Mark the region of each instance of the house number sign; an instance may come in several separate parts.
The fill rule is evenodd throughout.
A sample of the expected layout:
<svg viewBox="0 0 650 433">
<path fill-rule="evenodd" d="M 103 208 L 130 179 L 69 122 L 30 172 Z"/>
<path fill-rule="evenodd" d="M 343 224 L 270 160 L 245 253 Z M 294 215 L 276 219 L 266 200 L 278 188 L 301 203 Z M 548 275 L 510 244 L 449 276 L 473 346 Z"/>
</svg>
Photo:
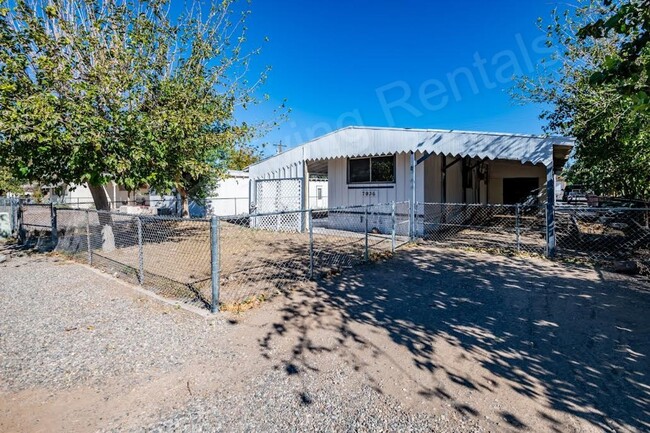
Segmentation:
<svg viewBox="0 0 650 433">
<path fill-rule="evenodd" d="M 376 191 L 363 191 L 362 195 L 365 196 L 370 196 L 372 197 L 376 196 Z"/>
</svg>

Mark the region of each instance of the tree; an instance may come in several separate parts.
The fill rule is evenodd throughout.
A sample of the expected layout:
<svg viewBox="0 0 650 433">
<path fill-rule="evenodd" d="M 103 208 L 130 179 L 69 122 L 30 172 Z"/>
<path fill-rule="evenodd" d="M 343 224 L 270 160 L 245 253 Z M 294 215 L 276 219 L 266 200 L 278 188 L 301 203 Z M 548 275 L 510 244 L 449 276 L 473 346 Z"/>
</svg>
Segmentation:
<svg viewBox="0 0 650 433">
<path fill-rule="evenodd" d="M 188 197 L 200 197 L 222 175 L 234 148 L 258 133 L 265 124 L 250 125 L 236 121 L 235 110 L 257 102 L 253 95 L 265 78 L 265 71 L 252 83 L 247 82 L 250 60 L 258 51 L 245 52 L 247 10 L 233 21 L 232 0 L 215 3 L 206 14 L 197 2 L 175 22 L 169 16 L 167 0 L 59 0 L 20 0 L 10 4 L 5 0 L 0 7 L 0 164 L 9 167 L 16 176 L 45 184 L 88 183 L 97 209 L 109 209 L 103 185 L 112 180 L 131 190 L 147 185 L 161 192 L 175 188 L 182 196 L 186 216 Z"/>
<path fill-rule="evenodd" d="M 9 169 L 0 166 L 0 196 L 6 195 L 10 193 L 19 195 L 23 194 L 22 183 L 14 178 L 11 173 Z"/>
<path fill-rule="evenodd" d="M 258 162 L 261 160 L 262 156 L 258 148 L 246 145 L 241 145 L 234 148 L 229 159 L 228 168 L 232 170 L 242 170 L 253 164 Z"/>
<path fill-rule="evenodd" d="M 632 97 L 638 111 L 650 112 L 650 83 L 648 79 L 648 47 L 650 43 L 650 0 L 625 1 L 621 3 L 610 0 L 603 0 L 604 14 L 594 22 L 588 23 L 578 31 L 578 37 L 583 40 L 590 38 L 603 39 L 615 34 L 620 40 L 615 54 L 607 57 L 602 65 L 593 72 L 590 78 L 593 83 L 600 84 L 614 84 L 619 92 Z"/>
<path fill-rule="evenodd" d="M 616 2 L 602 0 L 595 2 L 581 1 L 576 9 L 561 13 L 554 10 L 550 24 L 546 26 L 547 46 L 555 49 L 553 55 L 543 61 L 537 75 L 520 78 L 516 98 L 548 104 L 552 107 L 544 111 L 541 117 L 547 121 L 546 130 L 576 138 L 575 161 L 568 169 L 566 175 L 570 182 L 584 184 L 599 193 L 646 199 L 650 198 L 650 115 L 647 99 L 650 67 L 648 0 L 632 0 Z"/>
</svg>

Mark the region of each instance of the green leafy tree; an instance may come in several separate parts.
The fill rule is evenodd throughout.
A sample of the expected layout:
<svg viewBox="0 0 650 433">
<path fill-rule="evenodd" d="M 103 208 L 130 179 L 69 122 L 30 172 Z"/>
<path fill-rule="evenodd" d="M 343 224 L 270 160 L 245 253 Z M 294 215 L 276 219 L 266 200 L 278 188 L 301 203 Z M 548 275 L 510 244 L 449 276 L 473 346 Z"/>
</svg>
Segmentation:
<svg viewBox="0 0 650 433">
<path fill-rule="evenodd" d="M 598 193 L 645 199 L 650 198 L 650 112 L 648 108 L 648 92 L 650 64 L 648 1 L 632 0 L 615 2 L 603 0 L 593 2 L 581 1 L 575 9 L 562 12 L 554 11 L 550 24 L 546 25 L 547 46 L 554 48 L 554 54 L 542 61 L 540 68 L 534 76 L 520 78 L 516 98 L 548 104 L 551 108 L 543 112 L 542 118 L 547 120 L 547 131 L 572 136 L 576 139 L 575 162 L 568 169 L 566 175 L 569 182 L 584 184 Z"/>
<path fill-rule="evenodd" d="M 232 10 L 233 1 L 227 0 L 213 4 L 207 14 L 197 2 L 175 22 L 168 15 L 169 3 L 164 0 L 91 0 L 80 2 L 73 0 L 20 0 L 15 2 L 2 1 L 0 9 L 0 164 L 10 168 L 16 176 L 45 184 L 88 184 L 98 209 L 108 209 L 109 205 L 103 186 L 109 181 L 114 181 L 132 191 L 146 185 L 162 192 L 174 188 L 181 194 L 185 216 L 189 198 L 203 196 L 224 172 L 234 148 L 264 130 L 270 123 L 248 124 L 236 120 L 235 111 L 258 102 L 253 95 L 265 78 L 266 70 L 252 83 L 248 83 L 250 60 L 258 51 L 245 52 L 247 10 L 238 15 Z"/>
<path fill-rule="evenodd" d="M 229 159 L 228 168 L 232 170 L 242 170 L 255 163 L 259 162 L 262 158 L 262 154 L 258 148 L 250 146 L 243 144 L 245 145 L 236 146 L 233 150 Z"/>
<path fill-rule="evenodd" d="M 13 176 L 10 170 L 5 167 L 0 167 L 0 196 L 6 195 L 10 193 L 13 194 L 22 195 L 23 192 L 22 183 Z"/>
</svg>

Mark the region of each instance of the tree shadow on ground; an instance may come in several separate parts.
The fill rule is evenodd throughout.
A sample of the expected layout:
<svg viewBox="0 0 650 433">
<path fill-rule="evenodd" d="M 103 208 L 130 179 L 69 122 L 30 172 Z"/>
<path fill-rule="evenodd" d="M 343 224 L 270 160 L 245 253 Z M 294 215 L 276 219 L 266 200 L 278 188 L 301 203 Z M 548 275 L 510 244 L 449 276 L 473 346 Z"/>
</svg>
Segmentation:
<svg viewBox="0 0 650 433">
<path fill-rule="evenodd" d="M 436 343 L 441 340 L 458 348 L 523 398 L 534 400 L 545 408 L 569 414 L 603 430 L 648 431 L 650 423 L 650 289 L 641 283 L 609 281 L 594 277 L 594 273 L 573 269 L 543 261 L 500 258 L 425 247 L 402 252 L 395 259 L 360 267 L 328 280 L 321 280 L 317 287 L 291 296 L 282 309 L 283 317 L 260 342 L 262 354 L 270 359 L 274 340 L 297 335 L 293 351 L 279 366 L 290 376 L 317 369 L 307 357 L 359 345 L 376 357 L 391 357 L 353 330 L 362 324 L 387 334 L 393 342 L 407 349 L 411 359 L 395 361 L 395 365 L 408 363 L 418 371 L 432 374 L 442 372 L 453 383 L 488 397 L 488 393 L 499 385 L 490 378 L 461 374 L 449 367 L 454 361 L 436 358 Z M 465 416 L 477 417 L 481 414 L 474 408 L 459 402 L 443 388 L 419 383 L 418 393 L 424 398 L 445 401 Z M 500 419 L 513 429 L 527 429 L 531 421 L 514 412 L 499 411 Z M 309 335 L 320 326 L 338 334 L 335 345 L 315 344 Z M 536 422 L 542 422 L 552 431 L 562 431 L 562 422 L 539 410 Z M 364 362 L 357 358 L 355 368 L 364 369 Z M 334 310 L 341 317 L 336 321 L 330 320 Z"/>
</svg>

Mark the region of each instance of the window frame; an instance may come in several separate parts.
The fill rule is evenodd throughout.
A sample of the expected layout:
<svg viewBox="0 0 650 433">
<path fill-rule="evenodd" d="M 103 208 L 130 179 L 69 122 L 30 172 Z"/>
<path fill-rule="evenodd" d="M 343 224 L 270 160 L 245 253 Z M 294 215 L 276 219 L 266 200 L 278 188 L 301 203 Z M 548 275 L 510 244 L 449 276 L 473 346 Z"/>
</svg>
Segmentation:
<svg viewBox="0 0 650 433">
<path fill-rule="evenodd" d="M 391 154 L 389 155 L 380 155 L 360 157 L 347 157 L 347 168 L 346 172 L 347 176 L 347 185 L 369 185 L 376 184 L 381 185 L 392 184 L 396 184 L 396 154 Z M 374 181 L 372 178 L 372 163 L 373 159 L 380 158 L 385 158 L 391 156 L 393 165 L 392 166 L 392 181 Z M 365 181 L 355 182 L 351 181 L 350 170 L 350 160 L 364 160 L 369 159 L 369 181 Z"/>
</svg>

